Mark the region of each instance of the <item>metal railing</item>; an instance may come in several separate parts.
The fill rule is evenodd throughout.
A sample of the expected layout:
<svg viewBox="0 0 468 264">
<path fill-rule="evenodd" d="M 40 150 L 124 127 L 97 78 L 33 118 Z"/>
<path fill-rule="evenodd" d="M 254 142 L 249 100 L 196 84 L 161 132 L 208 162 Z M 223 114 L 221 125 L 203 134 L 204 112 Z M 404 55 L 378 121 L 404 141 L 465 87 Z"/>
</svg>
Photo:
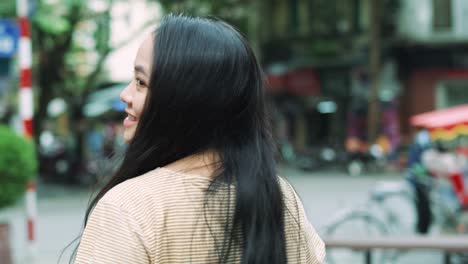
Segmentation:
<svg viewBox="0 0 468 264">
<path fill-rule="evenodd" d="M 444 264 L 450 264 L 451 256 L 452 254 L 461 253 L 468 253 L 468 235 L 453 235 L 451 236 L 439 236 L 435 237 L 423 236 L 409 236 L 395 237 L 391 236 L 387 237 L 371 238 L 360 238 L 338 237 L 324 237 L 323 239 L 327 248 L 346 248 L 361 251 L 365 254 L 365 264 L 372 264 L 372 250 L 380 249 L 395 250 L 402 250 L 406 251 L 411 250 L 432 250 L 444 252 Z"/>
</svg>

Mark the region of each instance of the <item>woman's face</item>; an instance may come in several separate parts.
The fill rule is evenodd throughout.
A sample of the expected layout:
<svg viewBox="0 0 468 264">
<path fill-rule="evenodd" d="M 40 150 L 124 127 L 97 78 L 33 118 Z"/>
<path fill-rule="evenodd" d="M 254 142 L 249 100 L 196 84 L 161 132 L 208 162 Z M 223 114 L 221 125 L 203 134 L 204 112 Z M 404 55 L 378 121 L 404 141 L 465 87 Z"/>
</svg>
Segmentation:
<svg viewBox="0 0 468 264">
<path fill-rule="evenodd" d="M 126 111 L 127 115 L 123 122 L 124 129 L 123 138 L 127 143 L 131 141 L 134 135 L 143 110 L 145 101 L 148 91 L 153 55 L 153 37 L 149 36 L 139 47 L 134 64 L 134 77 L 127 87 L 122 90 L 120 97 L 123 102 L 127 104 Z"/>
</svg>

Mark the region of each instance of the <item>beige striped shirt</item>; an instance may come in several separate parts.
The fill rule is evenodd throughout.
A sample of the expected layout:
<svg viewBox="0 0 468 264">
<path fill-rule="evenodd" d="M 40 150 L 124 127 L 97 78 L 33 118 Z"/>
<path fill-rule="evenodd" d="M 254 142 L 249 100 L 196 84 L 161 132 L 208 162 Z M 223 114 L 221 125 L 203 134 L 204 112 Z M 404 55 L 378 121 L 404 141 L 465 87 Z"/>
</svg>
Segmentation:
<svg viewBox="0 0 468 264">
<path fill-rule="evenodd" d="M 209 205 L 205 203 L 207 190 L 211 179 L 203 176 L 181 173 L 165 168 L 158 168 L 143 175 L 126 181 L 113 188 L 100 200 L 92 212 L 82 237 L 75 262 L 79 264 L 97 263 L 102 264 L 113 263 L 219 263 L 219 249 L 215 245 L 222 244 L 226 218 L 226 208 L 233 208 L 234 201 L 226 202 L 226 196 L 232 188 L 221 188 L 220 195 L 211 196 Z M 281 187 L 286 202 L 285 219 L 286 246 L 288 263 L 322 263 L 325 253 L 324 244 L 307 219 L 301 202 L 290 185 L 285 180 L 280 179 Z M 241 249 L 239 245 L 233 245 L 229 259 L 224 262 L 240 263 Z"/>
</svg>

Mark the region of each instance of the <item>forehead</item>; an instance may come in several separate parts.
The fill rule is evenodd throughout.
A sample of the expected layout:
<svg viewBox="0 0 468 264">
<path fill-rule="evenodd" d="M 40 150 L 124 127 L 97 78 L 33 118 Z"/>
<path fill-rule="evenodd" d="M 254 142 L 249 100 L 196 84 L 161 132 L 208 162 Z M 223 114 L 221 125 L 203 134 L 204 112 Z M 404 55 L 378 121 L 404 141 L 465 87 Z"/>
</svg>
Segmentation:
<svg viewBox="0 0 468 264">
<path fill-rule="evenodd" d="M 154 36 L 150 35 L 143 41 L 138 50 L 135 60 L 135 66 L 142 66 L 145 70 L 145 71 L 149 73 L 151 68 L 153 57 L 153 37 Z"/>
</svg>

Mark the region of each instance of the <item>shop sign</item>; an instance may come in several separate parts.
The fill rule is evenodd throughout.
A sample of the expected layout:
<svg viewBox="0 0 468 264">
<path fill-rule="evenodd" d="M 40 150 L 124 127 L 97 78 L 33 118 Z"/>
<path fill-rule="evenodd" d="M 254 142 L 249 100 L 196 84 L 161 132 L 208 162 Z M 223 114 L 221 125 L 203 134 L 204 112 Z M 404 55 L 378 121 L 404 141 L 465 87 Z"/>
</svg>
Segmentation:
<svg viewBox="0 0 468 264">
<path fill-rule="evenodd" d="M 14 56 L 16 52 L 18 44 L 19 33 L 18 26 L 14 23 L 11 22 L 7 20 L 0 20 L 0 58 L 9 58 Z"/>
<path fill-rule="evenodd" d="M 287 75 L 285 83 L 286 88 L 290 94 L 300 96 L 318 96 L 320 93 L 320 83 L 319 78 L 315 70 L 310 68 L 302 68 L 289 72 Z"/>
</svg>

